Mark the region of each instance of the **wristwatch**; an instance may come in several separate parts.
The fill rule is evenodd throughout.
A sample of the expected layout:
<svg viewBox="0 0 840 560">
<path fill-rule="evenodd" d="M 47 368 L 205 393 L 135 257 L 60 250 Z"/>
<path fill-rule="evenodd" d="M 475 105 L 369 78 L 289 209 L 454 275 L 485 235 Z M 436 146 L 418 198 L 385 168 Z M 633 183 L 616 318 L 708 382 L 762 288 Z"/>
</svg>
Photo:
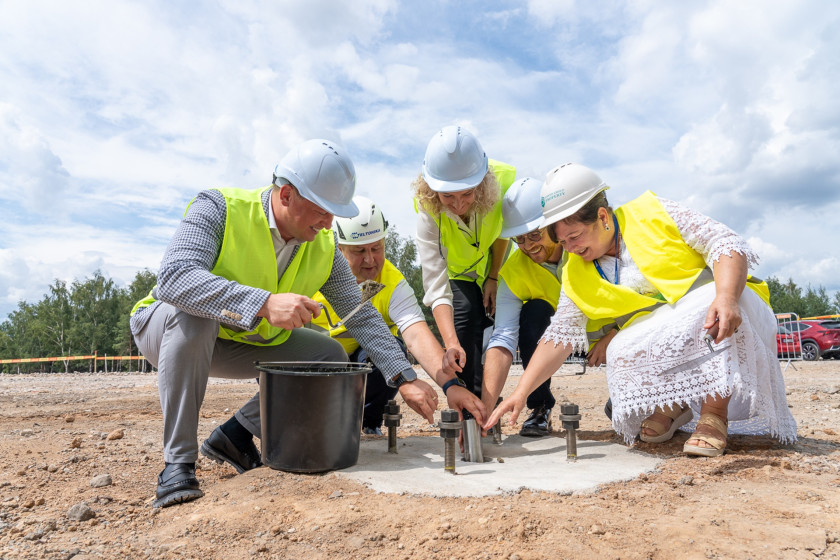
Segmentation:
<svg viewBox="0 0 840 560">
<path fill-rule="evenodd" d="M 460 378 L 456 376 L 452 379 L 446 382 L 442 387 L 442 392 L 446 395 L 447 390 L 453 385 L 458 385 L 458 386 L 466 388 L 466 383 Z"/>
<path fill-rule="evenodd" d="M 392 387 L 398 388 L 405 383 L 413 381 L 417 379 L 416 373 L 411 369 L 407 369 L 396 376 L 386 383 Z"/>
</svg>

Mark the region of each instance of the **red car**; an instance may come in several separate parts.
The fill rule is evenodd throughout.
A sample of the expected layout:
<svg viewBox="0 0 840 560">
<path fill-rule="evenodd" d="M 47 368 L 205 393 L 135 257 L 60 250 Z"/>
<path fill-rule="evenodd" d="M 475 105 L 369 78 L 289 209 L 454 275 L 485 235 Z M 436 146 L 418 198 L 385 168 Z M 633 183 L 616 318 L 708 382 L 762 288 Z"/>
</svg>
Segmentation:
<svg viewBox="0 0 840 560">
<path fill-rule="evenodd" d="M 785 326 L 794 331 L 798 330 L 800 334 L 803 359 L 811 361 L 821 358 L 840 358 L 840 321 L 832 320 L 802 320 L 797 322 L 786 323 Z"/>
<path fill-rule="evenodd" d="M 796 358 L 801 354 L 801 347 L 799 339 L 788 327 L 788 324 L 778 325 L 776 338 L 777 344 L 777 353 L 780 360 Z"/>
</svg>

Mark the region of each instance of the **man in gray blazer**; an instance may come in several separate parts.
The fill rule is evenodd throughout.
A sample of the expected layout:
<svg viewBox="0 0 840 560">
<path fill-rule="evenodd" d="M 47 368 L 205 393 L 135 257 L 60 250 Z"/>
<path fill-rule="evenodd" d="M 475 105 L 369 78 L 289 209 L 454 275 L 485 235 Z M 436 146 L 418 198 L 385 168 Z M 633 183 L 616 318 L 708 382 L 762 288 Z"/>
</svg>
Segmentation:
<svg viewBox="0 0 840 560">
<path fill-rule="evenodd" d="M 276 167 L 272 186 L 256 190 L 224 188 L 201 191 L 191 202 L 163 257 L 154 290 L 132 310 L 131 329 L 139 349 L 158 370 L 159 393 L 163 414 L 164 468 L 158 478 L 154 507 L 165 507 L 203 497 L 194 469 L 199 450 L 197 436 L 198 416 L 209 376 L 246 379 L 255 377 L 254 361 L 347 361 L 342 345 L 313 330 L 300 328 L 322 311 L 310 296 L 320 291 L 341 317 L 362 302 L 356 280 L 330 229 L 334 215 L 350 218 L 359 212 L 352 200 L 355 188 L 355 168 L 342 148 L 326 140 L 308 140 L 290 151 Z M 407 404 L 431 423 L 438 402 L 434 389 L 418 378 L 377 311 L 369 304 L 347 321 L 347 328 L 379 366 L 388 384 L 397 388 Z M 202 454 L 228 463 L 241 473 L 262 464 L 252 436 L 260 436 L 259 397 L 258 393 L 206 439 L 201 447 Z"/>
</svg>

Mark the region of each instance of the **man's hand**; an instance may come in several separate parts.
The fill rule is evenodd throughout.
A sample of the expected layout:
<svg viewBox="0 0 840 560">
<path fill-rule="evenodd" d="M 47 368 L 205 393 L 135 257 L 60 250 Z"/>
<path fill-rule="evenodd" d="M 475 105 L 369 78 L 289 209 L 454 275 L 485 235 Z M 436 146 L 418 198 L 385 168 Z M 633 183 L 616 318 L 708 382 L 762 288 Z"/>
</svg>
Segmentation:
<svg viewBox="0 0 840 560">
<path fill-rule="evenodd" d="M 436 391 L 427 383 L 418 379 L 413 381 L 404 383 L 399 387 L 399 392 L 406 404 L 413 410 L 422 416 L 430 424 L 434 424 L 434 413 L 437 409 L 438 399 Z"/>
<path fill-rule="evenodd" d="M 318 303 L 308 297 L 292 293 L 281 293 L 270 295 L 257 314 L 258 317 L 263 317 L 273 326 L 289 330 L 301 327 L 320 314 L 321 309 Z"/>
<path fill-rule="evenodd" d="M 487 412 L 483 403 L 471 392 L 465 388 L 457 385 L 453 385 L 448 388 L 446 396 L 449 408 L 453 409 L 458 411 L 460 417 L 462 409 L 468 410 L 475 418 L 478 425 L 481 426 L 487 416 Z"/>
</svg>

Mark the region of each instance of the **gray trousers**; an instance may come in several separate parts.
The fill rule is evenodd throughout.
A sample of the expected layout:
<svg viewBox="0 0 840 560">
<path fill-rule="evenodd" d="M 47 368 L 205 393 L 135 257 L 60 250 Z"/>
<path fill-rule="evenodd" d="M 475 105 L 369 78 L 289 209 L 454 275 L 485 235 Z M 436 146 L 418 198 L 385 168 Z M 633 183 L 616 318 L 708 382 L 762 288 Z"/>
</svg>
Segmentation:
<svg viewBox="0 0 840 560">
<path fill-rule="evenodd" d="M 295 329 L 283 344 L 274 346 L 256 346 L 218 338 L 219 321 L 194 316 L 163 302 L 158 302 L 144 327 L 134 335 L 138 347 L 148 361 L 158 369 L 157 377 L 164 424 L 164 462 L 193 463 L 198 457 L 198 443 L 197 436 L 199 413 L 209 377 L 245 379 L 258 377 L 259 372 L 254 367 L 254 361 L 321 361 L 344 362 L 349 360 L 341 345 L 324 334 L 305 328 Z M 252 434 L 261 437 L 259 392 L 235 413 L 237 420 Z"/>
</svg>

